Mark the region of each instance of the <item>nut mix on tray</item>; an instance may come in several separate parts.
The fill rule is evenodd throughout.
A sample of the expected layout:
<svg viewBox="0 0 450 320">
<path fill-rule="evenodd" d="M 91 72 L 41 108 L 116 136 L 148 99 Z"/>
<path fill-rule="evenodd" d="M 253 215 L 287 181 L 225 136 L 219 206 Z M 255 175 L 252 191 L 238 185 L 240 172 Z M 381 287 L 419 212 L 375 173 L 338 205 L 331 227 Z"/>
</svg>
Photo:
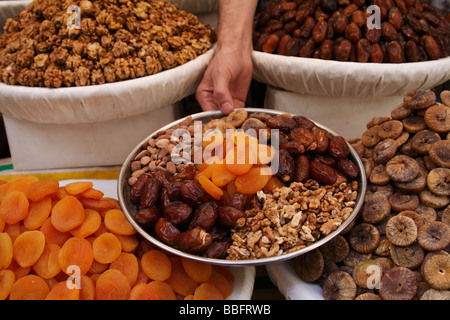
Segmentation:
<svg viewBox="0 0 450 320">
<path fill-rule="evenodd" d="M 215 41 L 215 30 L 199 22 L 196 16 L 181 10 L 166 0 L 132 1 L 77 1 L 35 0 L 14 19 L 9 18 L 4 27 L 5 33 L 0 36 L 0 81 L 7 84 L 40 87 L 61 87 L 82 86 L 109 83 L 151 75 L 183 64 L 206 52 Z M 69 10 L 72 5 L 77 7 L 81 16 L 77 25 L 76 14 Z"/>
<path fill-rule="evenodd" d="M 254 28 L 254 42 L 255 50 L 283 55 L 343 61 L 400 63 L 433 60 L 446 57 L 450 54 L 450 24 L 439 10 L 422 0 L 303 0 L 295 1 L 280 0 L 268 2 L 255 17 Z M 371 8 L 379 8 L 379 24 L 376 26 L 377 12 Z"/>
<path fill-rule="evenodd" d="M 241 260 L 256 259 L 276 256 L 303 248 L 326 236 L 336 229 L 351 215 L 358 193 L 359 168 L 349 157 L 350 150 L 346 141 L 340 136 L 335 136 L 304 117 L 287 114 L 273 115 L 261 112 L 249 112 L 245 109 L 237 109 L 229 115 L 204 124 L 189 117 L 171 128 L 156 133 L 141 147 L 130 166 L 131 174 L 128 180 L 131 187 L 130 196 L 137 209 L 134 219 L 147 232 L 163 242 L 181 251 L 216 259 Z M 186 159 L 185 163 L 178 163 L 179 159 Z M 184 142 L 188 149 L 181 147 Z"/>
<path fill-rule="evenodd" d="M 324 299 L 450 299 L 450 100 L 450 91 L 443 91 L 440 95 L 443 104 L 437 102 L 433 91 L 415 90 L 406 94 L 403 102 L 392 110 L 390 117 L 381 116 L 373 118 L 367 125 L 367 129 L 360 138 L 350 140 L 351 144 L 362 159 L 369 182 L 364 204 L 359 216 L 343 232 L 321 247 L 293 260 L 293 265 L 300 278 L 306 281 L 315 281 L 322 284 Z"/>
</svg>

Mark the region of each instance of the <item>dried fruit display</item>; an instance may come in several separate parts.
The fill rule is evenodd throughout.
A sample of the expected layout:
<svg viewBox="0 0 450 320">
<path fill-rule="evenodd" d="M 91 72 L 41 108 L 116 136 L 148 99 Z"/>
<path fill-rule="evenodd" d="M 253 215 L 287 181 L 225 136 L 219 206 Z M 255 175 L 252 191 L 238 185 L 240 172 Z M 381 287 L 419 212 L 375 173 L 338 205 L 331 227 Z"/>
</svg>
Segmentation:
<svg viewBox="0 0 450 320">
<path fill-rule="evenodd" d="M 442 103 L 437 102 L 435 93 L 429 90 L 415 90 L 406 94 L 401 104 L 393 108 L 390 117 L 375 117 L 367 123 L 367 129 L 360 137 L 349 141 L 363 161 L 369 182 L 363 207 L 357 219 L 339 236 L 317 250 L 308 263 L 316 267 L 323 260 L 322 274 L 312 281 L 303 276 L 310 266 L 305 264 L 305 258 L 299 257 L 292 261 L 294 268 L 301 279 L 322 284 L 325 299 L 351 299 L 362 300 L 397 299 L 450 299 L 450 281 L 450 190 L 449 186 L 450 174 L 448 161 L 450 153 L 449 138 L 449 91 L 443 91 L 440 95 Z M 338 259 L 335 247 L 342 252 Z"/>
<path fill-rule="evenodd" d="M 256 16 L 254 22 L 254 46 L 255 50 L 282 55 L 331 60 L 380 63 L 384 62 L 391 63 L 414 62 L 439 59 L 448 56 L 450 52 L 450 24 L 439 10 L 422 0 L 407 1 L 403 0 L 380 0 L 366 1 L 334 0 L 307 0 L 303 1 L 273 0 L 267 3 Z M 379 26 L 373 26 L 376 11 L 371 10 L 373 5 L 378 6 L 379 12 Z"/>
<path fill-rule="evenodd" d="M 17 176 L 11 183 L 0 179 L 0 300 L 110 300 L 225 299 L 231 294 L 234 277 L 227 269 L 183 258 L 169 256 L 146 241 L 137 237 L 135 229 L 126 219 L 117 200 L 105 197 L 102 191 L 93 188 L 93 182 L 75 182 L 60 186 L 58 181 L 53 179 L 39 180 L 32 176 Z M 61 224 L 62 219 L 52 220 L 54 214 L 64 214 L 69 223 Z M 83 218 L 78 220 L 80 205 Z M 24 202 L 29 204 L 23 215 Z M 76 218 L 71 219 L 71 211 Z"/>
<path fill-rule="evenodd" d="M 293 252 L 312 244 L 332 233 L 352 215 L 358 197 L 360 170 L 350 155 L 350 148 L 344 138 L 332 134 L 305 117 L 286 114 L 273 114 L 236 109 L 230 115 L 196 122 L 190 116 L 167 129 L 155 133 L 147 142 L 139 146 L 130 164 L 131 175 L 127 176 L 130 187 L 129 197 L 136 206 L 135 221 L 149 234 L 178 250 L 210 258 L 234 260 L 262 259 Z M 181 157 L 186 163 L 177 164 Z M 185 134 L 179 136 L 179 130 Z"/>
<path fill-rule="evenodd" d="M 12 85 L 54 88 L 102 84 L 137 78 L 153 74 L 176 67 L 196 58 L 210 49 L 215 41 L 215 30 L 199 22 L 196 16 L 181 10 L 176 6 L 165 0 L 153 0 L 144 2 L 135 0 L 124 3 L 120 1 L 75 1 L 35 0 L 15 18 L 9 18 L 4 27 L 4 33 L 0 37 L 0 81 Z M 70 8 L 79 8 L 71 12 Z"/>
</svg>

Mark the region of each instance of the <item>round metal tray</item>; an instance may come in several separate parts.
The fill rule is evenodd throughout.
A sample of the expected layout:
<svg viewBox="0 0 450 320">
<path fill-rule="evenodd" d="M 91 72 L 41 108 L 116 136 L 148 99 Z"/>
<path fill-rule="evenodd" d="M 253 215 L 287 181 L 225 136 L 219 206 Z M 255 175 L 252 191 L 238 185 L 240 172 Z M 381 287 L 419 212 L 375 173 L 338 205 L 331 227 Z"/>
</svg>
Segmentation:
<svg viewBox="0 0 450 320">
<path fill-rule="evenodd" d="M 367 186 L 366 176 L 363 164 L 361 160 L 354 149 L 348 144 L 350 151 L 350 157 L 357 165 L 360 173 L 358 179 L 358 193 L 355 206 L 351 215 L 335 230 L 325 237 L 304 248 L 288 253 L 271 257 L 256 259 L 237 260 L 215 259 L 200 256 L 181 251 L 166 244 L 154 237 L 141 227 L 134 219 L 137 209 L 136 204 L 131 201 L 130 196 L 131 187 L 128 183 L 128 179 L 131 175 L 131 163 L 140 151 L 142 146 L 159 131 L 169 129 L 184 120 L 184 118 L 173 122 L 163 127 L 151 134 L 134 147 L 124 162 L 119 173 L 118 184 L 118 195 L 121 206 L 127 218 L 137 231 L 146 239 L 158 247 L 170 253 L 196 260 L 219 265 L 240 266 L 253 266 L 288 260 L 317 248 L 329 241 L 344 230 L 357 215 L 363 204 Z M 209 111 L 198 113 L 191 116 L 193 120 L 207 122 L 212 118 L 222 115 L 220 111 Z M 267 113 L 272 115 L 283 114 L 284 112 L 269 109 L 247 108 L 248 113 L 262 112 Z M 334 135 L 338 135 L 336 132 L 314 121 L 316 126 L 324 129 Z"/>
</svg>

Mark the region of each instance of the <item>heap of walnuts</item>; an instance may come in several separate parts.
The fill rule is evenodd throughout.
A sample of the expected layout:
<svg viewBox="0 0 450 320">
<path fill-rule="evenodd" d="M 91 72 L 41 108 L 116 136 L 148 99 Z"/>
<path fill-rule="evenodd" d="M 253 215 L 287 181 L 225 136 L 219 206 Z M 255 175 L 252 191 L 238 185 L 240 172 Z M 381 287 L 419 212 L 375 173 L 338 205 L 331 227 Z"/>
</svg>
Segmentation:
<svg viewBox="0 0 450 320">
<path fill-rule="evenodd" d="M 165 0 L 109 0 L 105 1 L 71 0 L 35 0 L 14 19 L 9 18 L 4 27 L 4 33 L 0 37 L 0 81 L 10 85 L 17 85 L 52 88 L 103 84 L 147 76 L 181 65 L 204 53 L 211 48 L 216 39 L 214 29 L 199 22 L 196 16 L 181 10 L 176 6 Z M 67 10 L 71 5 L 78 6 L 80 15 L 77 23 L 75 19 L 76 11 Z"/>
</svg>

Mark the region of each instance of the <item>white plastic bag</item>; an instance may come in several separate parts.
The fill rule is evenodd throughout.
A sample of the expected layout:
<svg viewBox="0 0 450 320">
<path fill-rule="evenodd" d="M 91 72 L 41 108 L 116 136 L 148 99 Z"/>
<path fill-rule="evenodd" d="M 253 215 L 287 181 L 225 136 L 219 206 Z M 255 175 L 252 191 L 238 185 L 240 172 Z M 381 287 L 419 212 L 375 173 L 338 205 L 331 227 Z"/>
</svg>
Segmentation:
<svg viewBox="0 0 450 320">
<path fill-rule="evenodd" d="M 344 96 L 361 97 L 388 96 L 399 96 L 417 88 L 428 89 L 443 83 L 450 79 L 450 56 L 437 60 L 412 63 L 402 63 L 398 64 L 386 63 L 368 63 L 346 62 L 308 58 L 292 57 L 253 51 L 253 58 L 254 67 L 253 76 L 258 81 L 289 91 L 307 95 L 340 97 Z"/>
</svg>

